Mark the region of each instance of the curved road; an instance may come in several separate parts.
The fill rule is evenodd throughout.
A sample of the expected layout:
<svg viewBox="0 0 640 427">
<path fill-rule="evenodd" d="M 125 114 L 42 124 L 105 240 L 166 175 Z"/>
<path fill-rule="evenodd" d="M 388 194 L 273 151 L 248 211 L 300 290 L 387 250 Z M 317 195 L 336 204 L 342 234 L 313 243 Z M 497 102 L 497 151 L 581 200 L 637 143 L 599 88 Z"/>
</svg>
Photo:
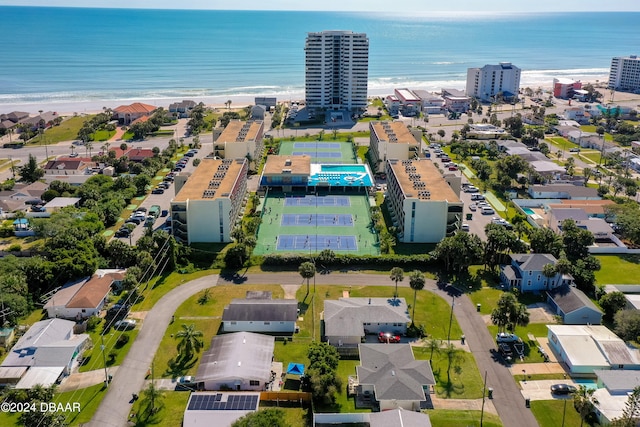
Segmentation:
<svg viewBox="0 0 640 427">
<path fill-rule="evenodd" d="M 225 277 L 212 275 L 191 281 L 174 289 L 162 298 L 148 313 L 137 338 L 114 378 L 106 395 L 89 425 L 97 427 L 117 427 L 126 426 L 130 407 L 129 401 L 132 393 L 137 393 L 143 388 L 146 373 L 174 312 L 187 298 L 206 288 L 221 284 L 266 284 L 299 285 L 303 284 L 303 280 L 297 272 L 255 273 L 244 276 Z M 507 367 L 494 357 L 495 343 L 474 305 L 467 295 L 462 295 L 455 298 L 454 313 L 470 348 L 476 359 L 481 374 L 487 373 L 487 384 L 494 389 L 493 396 L 493 403 L 505 427 L 537 427 L 538 424 L 530 410 L 526 408 L 524 399 Z M 345 273 L 316 274 L 316 285 L 390 286 L 394 284 L 386 274 L 368 274 L 353 272 Z M 439 288 L 434 280 L 427 279 L 425 289 L 434 292 L 449 301 L 451 294 Z M 408 288 L 408 279 L 398 285 Z"/>
<path fill-rule="evenodd" d="M 215 286 L 218 280 L 218 275 L 210 275 L 186 283 L 173 289 L 158 301 L 148 313 L 134 343 L 113 379 L 106 394 L 94 416 L 88 425 L 94 427 L 126 427 L 131 406 L 129 402 L 133 393 L 138 393 L 143 389 L 146 374 L 151 365 L 154 356 L 170 322 L 172 316 L 180 305 L 188 298 L 207 288 Z"/>
</svg>

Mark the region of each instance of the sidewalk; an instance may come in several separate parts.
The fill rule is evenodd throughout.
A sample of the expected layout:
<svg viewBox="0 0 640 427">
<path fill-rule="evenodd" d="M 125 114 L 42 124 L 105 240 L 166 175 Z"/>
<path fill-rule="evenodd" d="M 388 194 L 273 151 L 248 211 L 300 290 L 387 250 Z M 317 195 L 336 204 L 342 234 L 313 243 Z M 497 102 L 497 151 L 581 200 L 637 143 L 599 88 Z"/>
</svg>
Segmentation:
<svg viewBox="0 0 640 427">
<path fill-rule="evenodd" d="M 100 369 L 79 373 L 73 373 L 62 382 L 57 388 L 57 392 L 63 392 L 72 391 L 85 388 L 104 383 L 105 379 L 105 369 Z M 108 375 L 114 376 L 118 369 L 118 366 L 114 366 L 107 368 Z"/>
</svg>

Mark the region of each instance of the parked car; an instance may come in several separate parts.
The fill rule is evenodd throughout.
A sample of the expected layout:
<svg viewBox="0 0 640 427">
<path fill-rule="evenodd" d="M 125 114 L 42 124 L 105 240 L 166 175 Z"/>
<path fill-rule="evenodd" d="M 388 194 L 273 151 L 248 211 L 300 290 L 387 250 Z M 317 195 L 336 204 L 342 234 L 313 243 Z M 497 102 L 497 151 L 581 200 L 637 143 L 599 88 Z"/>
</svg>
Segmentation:
<svg viewBox="0 0 640 427">
<path fill-rule="evenodd" d="M 162 182 L 158 184 L 158 188 L 167 189 L 170 187 L 170 183 L 167 181 L 162 181 Z"/>
<path fill-rule="evenodd" d="M 517 335 L 503 332 L 504 333 L 498 333 L 496 336 L 496 341 L 499 343 L 512 343 L 519 342 L 521 341 L 519 337 Z"/>
<path fill-rule="evenodd" d="M 470 230 L 470 228 L 469 224 L 465 223 L 463 223 L 461 227 L 461 230 L 467 232 L 471 231 Z"/>
<path fill-rule="evenodd" d="M 472 194 L 471 196 L 471 200 L 485 200 L 485 196 L 481 194 Z"/>
<path fill-rule="evenodd" d="M 151 195 L 152 194 L 162 194 L 164 193 L 164 189 L 159 187 L 152 189 Z"/>
<path fill-rule="evenodd" d="M 495 211 L 490 207 L 485 206 L 481 208 L 481 213 L 484 215 L 490 215 L 495 214 Z"/>
<path fill-rule="evenodd" d="M 188 152 L 184 154 L 184 156 L 189 157 L 194 157 L 195 155 L 196 154 L 192 152 Z"/>
<path fill-rule="evenodd" d="M 498 346 L 499 351 L 502 355 L 507 361 L 511 360 L 511 359 L 513 355 L 512 350 L 509 344 L 505 343 L 499 343 Z"/>
<path fill-rule="evenodd" d="M 476 211 L 477 209 L 477 208 L 476 204 L 471 204 L 470 203 L 469 208 L 472 211 Z"/>
<path fill-rule="evenodd" d="M 450 171 L 457 171 L 458 169 L 458 167 L 456 166 L 449 166 L 448 169 Z"/>
<path fill-rule="evenodd" d="M 568 151 L 572 152 L 576 152 L 578 153 L 580 152 L 580 148 L 572 148 Z"/>
<path fill-rule="evenodd" d="M 378 336 L 378 341 L 381 343 L 399 343 L 400 341 L 400 337 L 399 335 L 395 335 L 391 333 L 387 332 L 380 332 Z"/>
<path fill-rule="evenodd" d="M 168 216 L 169 211 L 165 209 L 166 210 L 162 210 L 161 212 L 161 216 L 164 217 Z"/>
<path fill-rule="evenodd" d="M 130 230 L 126 227 L 122 227 L 116 231 L 114 235 L 116 236 L 114 237 L 128 237 L 130 234 Z"/>
<path fill-rule="evenodd" d="M 176 382 L 176 390 L 195 390 L 195 389 L 197 385 L 193 376 L 184 376 L 179 378 Z"/>
<path fill-rule="evenodd" d="M 130 330 L 135 328 L 137 322 L 135 320 L 131 319 L 126 319 L 115 322 L 114 327 L 115 329 L 120 330 Z"/>
<path fill-rule="evenodd" d="M 141 217 L 133 217 L 133 216 L 125 220 L 125 224 L 128 223 L 132 223 L 136 225 L 140 224 L 143 220 L 144 222 L 144 217 L 140 218 Z M 121 229 L 122 231 L 122 228 Z"/>
<path fill-rule="evenodd" d="M 571 394 L 575 392 L 576 392 L 577 388 L 574 386 L 567 384 L 555 384 L 550 386 L 550 389 L 552 394 L 563 395 Z"/>
</svg>

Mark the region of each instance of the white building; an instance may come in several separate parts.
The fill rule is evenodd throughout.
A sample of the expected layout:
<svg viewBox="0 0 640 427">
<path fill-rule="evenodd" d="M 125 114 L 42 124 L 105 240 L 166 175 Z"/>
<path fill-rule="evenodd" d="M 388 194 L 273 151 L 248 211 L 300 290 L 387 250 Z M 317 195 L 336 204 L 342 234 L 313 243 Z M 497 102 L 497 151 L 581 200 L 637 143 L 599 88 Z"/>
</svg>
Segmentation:
<svg viewBox="0 0 640 427">
<path fill-rule="evenodd" d="M 305 95 L 307 107 L 311 109 L 324 108 L 338 110 L 342 109 L 357 110 L 364 110 L 367 106 L 368 68 L 369 41 L 365 33 L 355 33 L 351 31 L 324 31 L 322 32 L 308 33 L 305 45 Z"/>
<path fill-rule="evenodd" d="M 245 121 L 234 120 L 229 122 L 226 128 L 220 133 L 214 132 L 214 155 L 223 158 L 230 159 L 243 158 L 249 156 L 255 161 L 259 161 L 262 157 L 264 129 L 264 121 L 258 120 L 245 122 Z"/>
<path fill-rule="evenodd" d="M 297 305 L 297 300 L 293 299 L 271 299 L 270 296 L 267 298 L 257 298 L 233 299 L 230 304 L 225 307 L 222 316 L 222 321 L 225 332 L 236 332 L 245 331 L 247 332 L 283 334 L 293 334 L 295 330 L 298 310 Z"/>
<path fill-rule="evenodd" d="M 481 68 L 469 68 L 467 72 L 467 77 L 466 92 L 467 96 L 474 97 L 483 101 L 489 101 L 498 94 L 502 94 L 503 98 L 510 98 L 517 97 L 519 91 L 520 83 L 521 69 L 508 62 L 504 62 L 496 65 L 486 65 Z"/>
<path fill-rule="evenodd" d="M 190 243 L 195 242 L 231 242 L 230 234 L 235 224 L 240 218 L 242 214 L 242 206 L 246 195 L 247 183 L 248 162 L 246 158 L 230 159 L 221 159 L 204 158 L 193 173 L 187 179 L 171 202 L 172 231 L 175 238 Z"/>
<path fill-rule="evenodd" d="M 420 112 L 421 108 L 421 101 L 419 97 L 414 93 L 410 90 L 406 88 L 400 89 L 394 89 L 394 94 L 399 101 L 403 115 L 411 117 L 416 115 Z"/>
<path fill-rule="evenodd" d="M 442 114 L 444 106 L 444 101 L 443 97 L 432 93 L 425 90 L 413 90 L 413 93 L 420 98 L 422 106 L 423 113 L 428 114 Z"/>
<path fill-rule="evenodd" d="M 614 89 L 624 91 L 636 91 L 640 90 L 640 58 L 636 55 L 632 55 L 625 57 L 616 57 L 612 58 L 609 77 L 609 89 Z"/>
<path fill-rule="evenodd" d="M 384 171 L 384 162 L 388 159 L 392 159 L 405 160 L 417 157 L 420 149 L 420 140 L 415 138 L 403 122 L 399 121 L 373 121 L 369 123 L 370 131 L 370 142 L 369 151 L 374 172 L 380 172 Z"/>
<path fill-rule="evenodd" d="M 433 163 L 428 159 L 414 160 L 399 160 L 391 159 L 386 161 L 387 187 L 387 201 L 392 221 L 398 229 L 398 240 L 405 243 L 437 243 L 460 228 L 462 218 L 463 204 L 459 197 L 461 182 L 461 178 L 452 174 L 443 177 Z"/>
</svg>

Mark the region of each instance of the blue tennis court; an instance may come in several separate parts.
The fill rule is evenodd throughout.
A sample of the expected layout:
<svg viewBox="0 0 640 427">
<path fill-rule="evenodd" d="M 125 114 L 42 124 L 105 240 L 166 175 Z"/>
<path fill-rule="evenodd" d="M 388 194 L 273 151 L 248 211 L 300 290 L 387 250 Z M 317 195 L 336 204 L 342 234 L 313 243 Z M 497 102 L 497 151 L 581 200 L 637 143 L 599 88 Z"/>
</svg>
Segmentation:
<svg viewBox="0 0 640 427">
<path fill-rule="evenodd" d="M 323 226 L 349 226 L 353 227 L 353 218 L 351 214 L 283 214 L 281 221 L 281 226 L 316 226 L 314 225 Z"/>
<path fill-rule="evenodd" d="M 319 235 L 311 234 L 309 235 L 279 235 L 277 239 L 277 250 L 313 250 L 320 251 L 324 249 L 347 251 L 358 251 L 356 236 L 350 235 L 345 236 L 329 235 Z"/>
<path fill-rule="evenodd" d="M 342 158 L 342 153 L 340 152 L 328 152 L 306 151 L 293 151 L 292 155 L 307 155 L 311 157 L 324 158 Z"/>
<path fill-rule="evenodd" d="M 287 197 L 285 200 L 284 206 L 339 206 L 346 207 L 351 206 L 350 202 L 350 198 L 347 196 L 317 196 L 309 195 L 311 196 L 299 197 Z"/>
<path fill-rule="evenodd" d="M 294 149 L 314 148 L 323 149 L 340 149 L 342 144 L 338 143 L 316 142 L 295 142 L 293 145 Z"/>
</svg>

